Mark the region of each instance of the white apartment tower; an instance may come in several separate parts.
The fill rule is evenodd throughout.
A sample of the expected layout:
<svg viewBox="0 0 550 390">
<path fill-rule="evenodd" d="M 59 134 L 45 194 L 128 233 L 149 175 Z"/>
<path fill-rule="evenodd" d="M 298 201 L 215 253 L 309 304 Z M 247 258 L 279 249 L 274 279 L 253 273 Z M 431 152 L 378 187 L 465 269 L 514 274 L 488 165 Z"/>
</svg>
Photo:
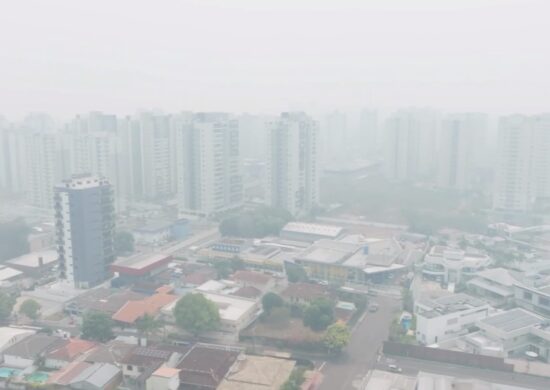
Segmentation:
<svg viewBox="0 0 550 390">
<path fill-rule="evenodd" d="M 438 122 L 436 113 L 430 110 L 420 109 L 411 109 L 407 110 L 401 110 L 391 115 L 386 122 L 385 158 L 386 174 L 389 179 L 395 181 L 411 181 L 431 178 L 435 174 L 436 141 Z"/>
<path fill-rule="evenodd" d="M 495 209 L 514 211 L 531 211 L 537 200 L 550 199 L 550 113 L 531 117 L 520 115 L 514 115 L 501 118 L 499 123 L 497 161 L 493 203 Z"/>
<path fill-rule="evenodd" d="M 280 117 L 268 125 L 268 138 L 267 181 L 266 202 L 273 207 L 285 209 L 295 216 L 308 214 L 319 201 L 319 163 L 318 159 L 319 147 L 319 124 L 304 113 L 296 112 L 294 113 L 282 113 Z"/>
<path fill-rule="evenodd" d="M 196 113 L 187 122 L 183 121 L 179 123 L 176 136 L 177 142 L 177 163 L 179 210 L 181 214 L 191 215 L 206 216 L 240 207 L 243 202 L 243 188 L 239 147 L 239 132 L 238 121 L 223 113 Z"/>
<path fill-rule="evenodd" d="M 439 186 L 463 191 L 471 189 L 475 184 L 479 183 L 484 163 L 484 155 L 486 151 L 486 139 L 488 127 L 487 115 L 479 113 L 460 113 L 446 116 L 442 122 L 439 144 L 437 173 Z"/>
</svg>

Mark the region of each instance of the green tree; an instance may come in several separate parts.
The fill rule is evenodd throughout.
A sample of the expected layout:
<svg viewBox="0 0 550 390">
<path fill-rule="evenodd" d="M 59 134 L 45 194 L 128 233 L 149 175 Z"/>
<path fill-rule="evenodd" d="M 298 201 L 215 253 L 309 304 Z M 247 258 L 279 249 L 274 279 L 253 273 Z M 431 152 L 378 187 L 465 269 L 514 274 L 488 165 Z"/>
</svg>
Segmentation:
<svg viewBox="0 0 550 390">
<path fill-rule="evenodd" d="M 267 235 L 273 235 L 278 234 L 284 225 L 291 220 L 292 216 L 285 210 L 267 207 L 260 207 L 255 210 L 243 212 L 237 215 L 231 216 L 221 221 L 219 228 L 220 233 L 224 236 L 228 236 L 245 237 L 249 238 L 254 237 L 263 237 Z"/>
<path fill-rule="evenodd" d="M 117 255 L 121 255 L 126 253 L 130 253 L 134 251 L 134 239 L 133 235 L 129 232 L 122 231 L 116 233 L 114 242 L 115 250 Z"/>
<path fill-rule="evenodd" d="M 209 300 L 201 294 L 187 294 L 178 301 L 175 307 L 174 312 L 176 323 L 179 327 L 191 333 L 196 337 L 203 332 L 216 330 L 219 326 L 220 322 L 219 311 L 218 307 L 213 302 Z"/>
<path fill-rule="evenodd" d="M 161 321 L 157 320 L 152 316 L 146 313 L 145 315 L 137 319 L 135 323 L 136 328 L 140 334 L 146 337 L 150 335 L 155 333 L 162 325 Z"/>
<path fill-rule="evenodd" d="M 218 279 L 226 279 L 232 274 L 233 270 L 231 264 L 231 262 L 227 260 L 218 260 L 213 263 L 213 265 L 216 271 Z"/>
<path fill-rule="evenodd" d="M 0 223 L 0 261 L 10 259 L 29 252 L 28 236 L 31 230 L 26 224 L 23 219 L 16 219 L 10 222 Z"/>
<path fill-rule="evenodd" d="M 88 340 L 92 340 L 102 342 L 106 342 L 114 337 L 112 327 L 113 329 L 113 323 L 111 319 L 107 314 L 101 312 L 93 311 L 85 314 L 83 319 L 83 323 L 81 328 L 82 338 Z"/>
<path fill-rule="evenodd" d="M 40 312 L 41 306 L 38 302 L 32 299 L 26 299 L 21 305 L 18 312 L 33 320 L 37 320 L 40 316 Z"/>
<path fill-rule="evenodd" d="M 291 283 L 305 282 L 308 281 L 308 277 L 306 271 L 301 265 L 288 263 L 285 266 L 286 273 L 288 281 Z"/>
<path fill-rule="evenodd" d="M 279 295 L 275 293 L 271 292 L 269 292 L 263 296 L 262 301 L 262 307 L 265 314 L 269 315 L 274 308 L 280 307 L 284 306 L 284 302 L 283 298 Z"/>
<path fill-rule="evenodd" d="M 315 331 L 320 331 L 325 330 L 328 326 L 334 322 L 334 318 L 333 303 L 329 300 L 325 298 L 318 298 L 311 303 L 307 308 L 304 313 L 303 321 L 304 325 L 310 328 Z"/>
<path fill-rule="evenodd" d="M 13 310 L 13 308 L 15 304 L 15 299 L 14 297 L 3 292 L 0 292 L 0 320 L 5 320 L 9 319 Z"/>
<path fill-rule="evenodd" d="M 293 370 L 291 374 L 287 380 L 280 388 L 280 390 L 300 390 L 301 386 L 303 383 L 305 379 L 305 368 L 301 367 L 298 367 Z"/>
<path fill-rule="evenodd" d="M 273 326 L 279 327 L 283 327 L 289 324 L 290 316 L 290 309 L 287 307 L 276 307 L 272 309 L 267 318 L 268 323 Z"/>
<path fill-rule="evenodd" d="M 344 347 L 348 345 L 351 335 L 350 331 L 346 324 L 340 322 L 336 322 L 328 327 L 323 337 L 323 344 L 328 348 L 329 353 L 340 352 Z"/>
</svg>

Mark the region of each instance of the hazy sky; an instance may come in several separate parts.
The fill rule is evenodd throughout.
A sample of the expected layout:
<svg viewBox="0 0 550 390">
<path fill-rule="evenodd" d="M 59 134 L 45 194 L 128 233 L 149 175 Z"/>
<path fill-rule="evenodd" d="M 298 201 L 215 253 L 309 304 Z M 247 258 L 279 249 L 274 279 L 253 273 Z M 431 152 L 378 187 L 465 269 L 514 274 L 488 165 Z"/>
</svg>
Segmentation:
<svg viewBox="0 0 550 390">
<path fill-rule="evenodd" d="M 354 108 L 369 105 L 385 107 L 430 105 L 447 109 L 475 109 L 493 111 L 550 111 L 550 0 L 361 0 L 173 0 L 142 1 L 138 0 L 14 0 L 3 2 L 0 14 L 0 113 L 10 117 L 18 117 L 29 111 L 46 111 L 62 117 L 94 109 L 124 114 L 148 107 L 171 111 L 182 110 L 276 111 L 294 109 Z"/>
</svg>

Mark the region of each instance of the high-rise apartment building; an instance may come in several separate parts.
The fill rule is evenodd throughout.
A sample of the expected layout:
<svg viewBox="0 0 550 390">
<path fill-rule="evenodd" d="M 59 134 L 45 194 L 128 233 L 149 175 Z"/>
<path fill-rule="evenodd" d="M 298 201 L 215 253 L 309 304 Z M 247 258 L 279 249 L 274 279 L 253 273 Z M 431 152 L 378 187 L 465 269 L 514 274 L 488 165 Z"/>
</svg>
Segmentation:
<svg viewBox="0 0 550 390">
<path fill-rule="evenodd" d="M 173 169 L 175 136 L 171 126 L 171 119 L 169 115 L 165 115 L 150 113 L 142 113 L 135 117 L 127 117 L 119 123 L 119 146 L 121 150 L 121 161 L 119 162 L 125 183 L 120 183 L 130 197 L 140 199 L 157 200 L 166 198 L 174 194 L 176 189 L 175 174 Z"/>
<path fill-rule="evenodd" d="M 501 118 L 499 123 L 497 161 L 493 202 L 493 207 L 497 209 L 515 211 L 530 211 L 538 200 L 550 199 L 550 114 L 545 115 L 533 116 L 514 115 Z"/>
<path fill-rule="evenodd" d="M 392 115 L 386 120 L 385 161 L 386 172 L 388 179 L 396 181 L 420 180 L 432 178 L 435 172 L 436 142 L 438 120 L 435 112 L 422 109 L 400 110 Z"/>
<path fill-rule="evenodd" d="M 361 149 L 361 155 L 365 158 L 372 160 L 379 156 L 378 155 L 381 147 L 381 142 L 378 130 L 378 113 L 376 110 L 364 109 L 360 112 L 359 123 L 359 132 L 357 141 L 358 145 Z"/>
<path fill-rule="evenodd" d="M 114 245 L 114 215 L 113 192 L 112 186 L 106 179 L 99 176 L 83 175 L 78 175 L 55 186 L 55 211 L 57 242 L 62 277 L 78 288 L 89 288 L 104 282 L 110 274 L 110 264 L 115 260 Z"/>
<path fill-rule="evenodd" d="M 177 132 L 177 166 L 179 209 L 180 213 L 206 216 L 243 206 L 243 188 L 239 147 L 239 132 L 238 121 L 223 113 L 197 113 L 189 121 L 180 123 Z"/>
<path fill-rule="evenodd" d="M 268 147 L 267 172 L 266 177 L 267 181 L 266 202 L 273 207 L 285 209 L 295 216 L 308 214 L 319 201 L 319 124 L 304 113 L 297 112 L 295 113 L 284 113 L 276 120 L 270 123 L 268 129 Z"/>
<path fill-rule="evenodd" d="M 442 122 L 439 144 L 437 171 L 439 186 L 463 191 L 472 189 L 475 185 L 479 185 L 484 163 L 484 155 L 486 151 L 486 140 L 488 128 L 487 115 L 479 113 L 460 113 L 446 116 Z"/>
</svg>

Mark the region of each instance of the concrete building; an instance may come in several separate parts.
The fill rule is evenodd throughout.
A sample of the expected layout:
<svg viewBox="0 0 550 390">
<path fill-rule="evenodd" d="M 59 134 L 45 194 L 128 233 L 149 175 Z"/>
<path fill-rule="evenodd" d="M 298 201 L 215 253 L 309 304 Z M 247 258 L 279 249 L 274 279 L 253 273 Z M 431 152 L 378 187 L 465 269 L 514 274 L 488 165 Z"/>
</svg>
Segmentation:
<svg viewBox="0 0 550 390">
<path fill-rule="evenodd" d="M 458 283 L 466 281 L 491 264 L 491 259 L 486 255 L 478 252 L 468 251 L 436 245 L 432 247 L 429 253 L 425 255 L 422 271 L 423 278 L 449 283 Z"/>
<path fill-rule="evenodd" d="M 16 194 L 20 194 L 25 192 L 27 185 L 26 165 L 24 136 L 20 129 L 0 118 L 0 188 L 4 189 Z"/>
<path fill-rule="evenodd" d="M 344 230 L 342 227 L 333 225 L 325 225 L 313 223 L 295 222 L 289 222 L 281 229 L 280 236 L 285 239 L 298 241 L 313 242 L 322 239 L 337 239 L 342 234 Z"/>
<path fill-rule="evenodd" d="M 454 294 L 434 299 L 420 299 L 415 302 L 414 312 L 417 320 L 416 329 L 416 338 L 418 342 L 424 345 L 436 344 L 445 340 L 468 333 L 468 329 L 474 326 L 478 321 L 488 317 L 493 310 L 490 305 L 476 298 L 470 296 L 466 294 L 461 293 L 459 294 Z"/>
<path fill-rule="evenodd" d="M 295 366 L 296 362 L 292 360 L 276 358 L 267 356 L 241 355 L 234 364 L 216 390 L 280 390 L 283 385 L 289 378 Z"/>
<path fill-rule="evenodd" d="M 466 335 L 463 339 L 465 343 L 465 351 L 472 353 L 505 358 L 512 357 L 518 357 L 525 358 L 525 351 L 531 351 L 536 353 L 541 358 L 548 362 L 550 349 L 548 341 L 550 340 L 550 333 L 548 329 L 548 320 L 522 309 L 517 308 L 511 310 L 498 313 L 477 321 L 476 326 L 480 329 L 477 332 Z"/>
<path fill-rule="evenodd" d="M 486 139 L 488 128 L 487 114 L 477 113 L 450 114 L 444 118 L 440 135 L 437 172 L 438 176 L 438 185 L 444 188 L 449 188 L 464 191 L 472 189 L 481 183 L 482 169 L 486 160 L 484 157 L 487 153 L 486 146 Z"/>
<path fill-rule="evenodd" d="M 205 216 L 241 207 L 243 202 L 243 188 L 239 147 L 239 132 L 238 121 L 223 113 L 202 113 L 195 114 L 190 122 L 181 124 L 177 130 L 177 173 L 179 214 Z"/>
<path fill-rule="evenodd" d="M 417 378 L 391 372 L 378 370 L 375 369 L 370 373 L 368 381 L 363 389 L 364 390 L 417 390 Z M 432 389 L 436 390 L 440 389 Z"/>
<path fill-rule="evenodd" d="M 318 133 L 319 163 L 323 168 L 327 168 L 333 164 L 348 160 L 353 150 L 354 146 L 346 114 L 339 111 L 333 111 L 324 116 Z"/>
<path fill-rule="evenodd" d="M 469 292 L 473 295 L 489 301 L 494 306 L 509 306 L 514 303 L 515 293 L 515 285 L 519 283 L 519 281 L 514 272 L 504 268 L 491 268 L 477 272 L 474 278 L 470 279 L 466 284 Z"/>
<path fill-rule="evenodd" d="M 517 211 L 528 211 L 532 209 L 537 201 L 547 200 L 550 196 L 550 114 L 528 117 L 520 115 L 514 115 L 501 118 L 499 124 L 497 160 L 493 204 L 493 208 L 500 210 Z"/>
<path fill-rule="evenodd" d="M 541 314 L 550 319 L 550 284 L 529 284 L 527 280 L 523 281 L 527 283 L 518 283 L 514 285 L 514 297 L 517 305 L 528 310 Z"/>
<path fill-rule="evenodd" d="M 310 278 L 323 281 L 342 283 L 350 282 L 355 283 L 365 283 L 369 281 L 383 281 L 386 277 L 394 272 L 399 272 L 405 268 L 403 264 L 399 264 L 398 260 L 403 251 L 401 246 L 395 239 L 364 239 L 361 243 L 323 239 L 316 242 L 295 257 L 294 262 L 303 266 Z"/>
<path fill-rule="evenodd" d="M 371 161 L 379 157 L 379 154 L 382 147 L 382 140 L 380 139 L 379 128 L 378 130 L 379 124 L 378 112 L 376 110 L 364 109 L 360 112 L 358 142 L 362 151 L 362 155 Z"/>
<path fill-rule="evenodd" d="M 389 180 L 396 181 L 410 181 L 433 178 L 435 171 L 436 142 L 438 122 L 436 113 L 430 110 L 410 109 L 408 110 L 401 110 L 391 115 L 386 121 L 385 160 L 386 174 Z"/>
<path fill-rule="evenodd" d="M 447 376 L 431 373 L 423 372 L 419 372 L 417 378 L 417 386 L 414 390 L 455 390 L 459 389 L 470 390 L 529 390 L 529 388 L 484 381 L 482 380 L 471 378 L 463 378 Z"/>
<path fill-rule="evenodd" d="M 76 176 L 55 187 L 55 214 L 61 275 L 76 287 L 85 288 L 92 287 L 105 281 L 110 275 L 110 265 L 114 260 L 114 212 L 112 187 L 106 179 L 96 176 Z"/>
<path fill-rule="evenodd" d="M 307 215 L 319 202 L 319 135 L 318 124 L 304 113 L 294 112 L 296 113 L 284 113 L 275 121 L 269 124 L 268 131 L 268 138 L 266 180 L 266 203 L 270 206 L 287 210 L 294 216 Z"/>
<path fill-rule="evenodd" d="M 133 282 L 141 279 L 145 279 L 155 275 L 167 269 L 168 263 L 172 260 L 172 256 L 160 253 L 141 253 L 129 257 L 116 259 L 118 260 L 111 265 L 111 270 L 119 275 L 119 277 L 128 282 Z"/>
</svg>

